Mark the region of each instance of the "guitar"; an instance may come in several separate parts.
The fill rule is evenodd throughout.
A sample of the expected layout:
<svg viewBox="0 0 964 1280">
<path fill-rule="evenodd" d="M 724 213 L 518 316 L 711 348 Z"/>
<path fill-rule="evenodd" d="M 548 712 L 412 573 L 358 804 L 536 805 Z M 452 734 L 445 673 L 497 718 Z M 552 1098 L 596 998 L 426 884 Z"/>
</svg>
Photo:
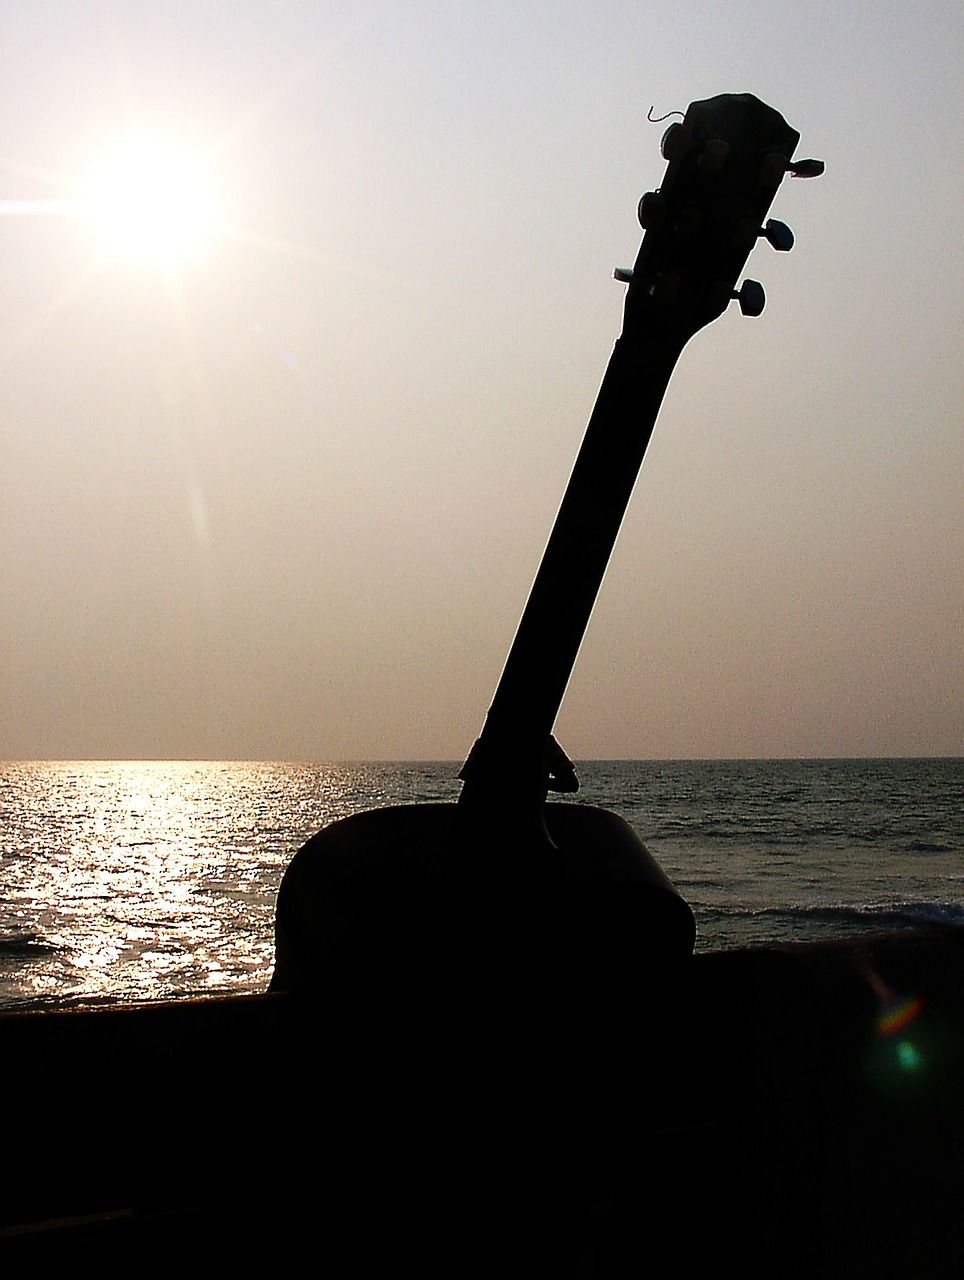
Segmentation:
<svg viewBox="0 0 964 1280">
<path fill-rule="evenodd" d="M 638 214 L 645 233 L 633 268 L 613 273 L 627 285 L 622 332 L 608 365 L 560 510 L 481 734 L 461 772 L 463 787 L 457 803 L 400 806 L 361 813 L 322 829 L 299 850 L 286 871 L 278 896 L 276 966 L 270 989 L 317 992 L 362 982 L 370 989 L 409 973 L 404 985 L 474 980 L 476 993 L 499 974 L 504 984 L 564 974 L 564 987 L 586 991 L 589 1004 L 641 972 L 670 972 L 691 954 L 695 937 L 693 914 L 625 821 L 606 810 L 569 803 L 546 804 L 547 789 L 575 789 L 575 771 L 552 737 L 553 725 L 671 374 L 688 339 L 721 315 L 735 297 L 746 315 L 759 315 L 765 303 L 761 286 L 751 280 L 735 287 L 758 236 L 780 251 L 792 247 L 790 228 L 766 216 L 784 175 L 814 176 L 822 162 L 791 160 L 800 135 L 778 113 L 748 93 L 697 100 L 663 135 L 661 150 L 668 165 L 660 188 L 641 197 Z"/>
</svg>

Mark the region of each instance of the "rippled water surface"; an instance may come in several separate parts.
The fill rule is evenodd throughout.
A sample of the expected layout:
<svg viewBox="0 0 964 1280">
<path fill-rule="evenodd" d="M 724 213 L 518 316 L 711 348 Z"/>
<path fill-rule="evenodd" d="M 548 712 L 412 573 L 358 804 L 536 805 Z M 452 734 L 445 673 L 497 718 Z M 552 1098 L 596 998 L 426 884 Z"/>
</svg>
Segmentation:
<svg viewBox="0 0 964 1280">
<path fill-rule="evenodd" d="M 93 763 L 7 764 L 1 774 L 3 897 L 0 907 L 0 999 L 73 996 L 149 999 L 201 991 L 228 992 L 263 988 L 270 974 L 274 899 L 284 866 L 302 841 L 319 826 L 352 810 L 360 786 L 375 804 L 383 788 L 365 768 L 303 768 L 286 765 L 213 763 Z"/>
<path fill-rule="evenodd" d="M 284 866 L 306 837 L 335 818 L 379 805 L 456 798 L 458 786 L 452 764 L 301 765 L 281 763 L 55 762 L 0 765 L 0 1005 L 153 998 L 264 990 L 272 965 L 274 899 Z M 964 920 L 964 760 L 930 761 L 598 762 L 581 765 L 582 800 L 621 812 L 635 827 L 696 911 L 702 948 L 804 938 L 927 920 Z"/>
</svg>

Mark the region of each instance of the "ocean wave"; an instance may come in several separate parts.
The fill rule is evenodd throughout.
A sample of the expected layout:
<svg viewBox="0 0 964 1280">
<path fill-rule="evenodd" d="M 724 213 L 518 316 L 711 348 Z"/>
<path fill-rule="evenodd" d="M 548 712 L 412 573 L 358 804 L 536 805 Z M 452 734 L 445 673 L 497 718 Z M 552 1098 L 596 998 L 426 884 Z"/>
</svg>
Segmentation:
<svg viewBox="0 0 964 1280">
<path fill-rule="evenodd" d="M 796 908 L 795 910 L 813 919 L 842 920 L 847 923 L 872 924 L 877 927 L 903 928 L 925 926 L 959 926 L 964 924 L 964 904 L 949 902 L 921 900 L 911 900 L 891 903 L 877 903 L 855 904 L 819 908 L 812 910 Z"/>
<path fill-rule="evenodd" d="M 844 927 L 870 925 L 876 928 L 905 928 L 925 926 L 964 926 L 964 907 L 962 903 L 917 900 L 889 903 L 788 904 L 759 906 L 715 905 L 707 913 L 722 918 L 740 918 L 759 921 L 769 919 L 794 919 L 815 924 L 832 924 Z"/>
</svg>

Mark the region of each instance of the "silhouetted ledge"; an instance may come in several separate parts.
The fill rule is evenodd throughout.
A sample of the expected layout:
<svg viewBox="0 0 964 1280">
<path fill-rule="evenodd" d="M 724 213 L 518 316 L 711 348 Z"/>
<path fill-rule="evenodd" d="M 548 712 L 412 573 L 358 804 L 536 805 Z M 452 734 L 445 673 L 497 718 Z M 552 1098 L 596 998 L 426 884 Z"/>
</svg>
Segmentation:
<svg viewBox="0 0 964 1280">
<path fill-rule="evenodd" d="M 422 1273 L 613 1276 L 672 1252 L 675 1275 L 700 1274 L 730 1262 L 745 1276 L 946 1276 L 964 1259 L 960 1206 L 964 1176 L 964 930 L 933 931 L 697 955 L 669 1003 L 645 991 L 619 1033 L 627 1061 L 609 1061 L 571 1025 L 513 1022 L 502 1043 L 491 1018 L 483 1045 L 454 1042 L 444 1019 L 431 1032 L 347 1024 L 323 1000 L 276 994 L 0 1016 L 0 1045 L 7 1087 L 0 1255 L 109 1260 L 142 1255 L 164 1263 L 295 1260 L 306 1247 L 338 1277 L 419 1255 Z M 521 1224 L 531 1237 L 511 1252 Z"/>
</svg>

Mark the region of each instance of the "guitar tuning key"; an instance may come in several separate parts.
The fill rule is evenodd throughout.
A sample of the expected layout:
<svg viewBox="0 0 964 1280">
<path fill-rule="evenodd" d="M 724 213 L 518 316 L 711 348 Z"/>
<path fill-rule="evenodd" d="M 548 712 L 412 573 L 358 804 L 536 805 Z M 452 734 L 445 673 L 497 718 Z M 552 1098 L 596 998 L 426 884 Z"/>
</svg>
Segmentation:
<svg viewBox="0 0 964 1280">
<path fill-rule="evenodd" d="M 763 312 L 765 305 L 765 293 L 762 285 L 754 280 L 748 279 L 743 282 L 740 290 L 731 294 L 731 298 L 738 301 L 743 315 L 751 317 L 759 316 Z"/>
<path fill-rule="evenodd" d="M 632 268 L 617 267 L 613 269 L 612 278 L 618 282 L 627 284 L 631 282 L 634 273 Z"/>
<path fill-rule="evenodd" d="M 683 158 L 693 145 L 693 131 L 692 126 L 677 122 L 670 125 L 666 130 L 661 140 L 660 147 L 662 157 L 668 162 Z"/>
<path fill-rule="evenodd" d="M 665 217 L 665 201 L 660 192 L 656 191 L 650 191 L 643 194 L 638 205 L 637 214 L 640 225 L 645 231 L 659 225 Z"/>
<path fill-rule="evenodd" d="M 791 250 L 794 244 L 794 235 L 790 227 L 782 221 L 775 219 L 768 219 L 763 228 L 758 231 L 757 235 L 767 240 L 774 250 L 784 252 Z"/>
<path fill-rule="evenodd" d="M 772 152 L 764 156 L 760 171 L 760 183 L 770 186 L 777 186 L 788 171 L 794 178 L 811 178 L 821 176 L 826 169 L 823 160 L 809 158 L 791 162 L 782 153 Z"/>
<path fill-rule="evenodd" d="M 821 176 L 825 170 L 825 165 L 822 160 L 809 158 L 793 162 L 788 166 L 788 170 L 794 178 L 809 178 Z"/>
</svg>

